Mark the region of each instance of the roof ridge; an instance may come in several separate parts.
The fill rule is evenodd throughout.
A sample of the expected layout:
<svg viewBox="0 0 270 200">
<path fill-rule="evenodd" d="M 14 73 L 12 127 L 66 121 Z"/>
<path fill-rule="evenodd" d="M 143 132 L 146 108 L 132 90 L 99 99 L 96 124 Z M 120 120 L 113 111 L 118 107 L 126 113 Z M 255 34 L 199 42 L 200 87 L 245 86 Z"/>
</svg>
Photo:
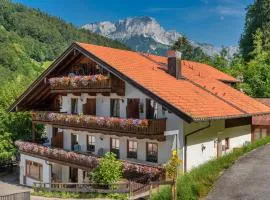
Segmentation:
<svg viewBox="0 0 270 200">
<path fill-rule="evenodd" d="M 156 61 L 148 56 L 145 54 L 147 53 L 137 52 L 138 54 L 147 59 L 157 64 L 162 67 L 166 67 L 166 65 Z"/>
</svg>

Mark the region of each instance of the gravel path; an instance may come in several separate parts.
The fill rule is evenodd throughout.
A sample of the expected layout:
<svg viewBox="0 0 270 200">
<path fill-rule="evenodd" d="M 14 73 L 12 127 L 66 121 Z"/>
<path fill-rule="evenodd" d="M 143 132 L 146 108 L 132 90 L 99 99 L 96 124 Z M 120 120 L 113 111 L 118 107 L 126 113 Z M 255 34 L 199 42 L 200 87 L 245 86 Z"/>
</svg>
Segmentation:
<svg viewBox="0 0 270 200">
<path fill-rule="evenodd" d="M 238 160 L 230 169 L 226 170 L 215 184 L 212 190 L 206 199 L 209 200 L 269 200 L 270 198 L 270 144 L 249 153 Z"/>
</svg>

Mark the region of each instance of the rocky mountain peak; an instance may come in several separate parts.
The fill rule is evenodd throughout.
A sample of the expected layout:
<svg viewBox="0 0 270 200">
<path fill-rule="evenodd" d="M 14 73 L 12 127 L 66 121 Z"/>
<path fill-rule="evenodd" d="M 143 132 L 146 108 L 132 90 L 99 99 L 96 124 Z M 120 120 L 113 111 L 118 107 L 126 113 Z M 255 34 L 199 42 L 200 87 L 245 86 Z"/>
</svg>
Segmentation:
<svg viewBox="0 0 270 200">
<path fill-rule="evenodd" d="M 135 50 L 140 51 L 164 55 L 165 51 L 180 37 L 183 35 L 175 31 L 167 31 L 158 23 L 156 19 L 148 16 L 143 16 L 141 17 L 128 17 L 128 18 L 113 22 L 107 21 L 85 24 L 82 28 L 86 29 L 104 36 L 121 41 L 130 47 Z M 192 45 L 201 47 L 203 51 L 207 54 L 211 56 L 215 54 L 220 52 L 221 47 L 215 47 L 210 44 L 201 44 L 195 41 L 191 41 Z M 237 47 L 229 48 L 228 46 L 229 53 L 231 55 L 236 52 Z"/>
</svg>

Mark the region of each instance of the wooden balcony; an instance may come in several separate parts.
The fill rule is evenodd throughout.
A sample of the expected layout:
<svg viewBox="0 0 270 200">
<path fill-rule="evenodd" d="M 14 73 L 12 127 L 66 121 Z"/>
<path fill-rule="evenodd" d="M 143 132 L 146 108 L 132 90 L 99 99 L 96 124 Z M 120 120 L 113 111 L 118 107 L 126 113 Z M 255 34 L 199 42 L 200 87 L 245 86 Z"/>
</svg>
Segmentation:
<svg viewBox="0 0 270 200">
<path fill-rule="evenodd" d="M 37 112 L 32 114 L 32 119 L 33 123 L 50 124 L 56 127 L 67 129 L 79 130 L 84 131 L 99 132 L 104 134 L 113 135 L 133 137 L 140 139 L 146 138 L 147 139 L 153 139 L 161 141 L 165 140 L 164 132 L 166 129 L 166 119 L 133 119 L 129 119 L 110 117 L 100 117 L 89 115 L 74 115 L 62 113 L 44 112 Z"/>
<path fill-rule="evenodd" d="M 85 170 L 90 171 L 96 167 L 97 167 L 100 161 L 100 157 L 93 154 L 78 152 L 69 151 L 57 148 L 53 148 L 41 145 L 36 143 L 30 142 L 20 141 L 16 141 L 15 144 L 18 148 L 21 153 L 42 159 L 49 161 Z M 123 171 L 127 173 L 131 172 L 135 172 L 143 174 L 146 173 L 150 173 L 156 175 L 164 172 L 164 170 L 161 166 L 137 163 L 125 160 L 122 160 L 123 164 Z"/>
<path fill-rule="evenodd" d="M 49 81 L 50 85 L 51 93 L 105 93 L 103 94 L 110 93 L 116 93 L 121 96 L 124 96 L 125 86 L 124 82 L 117 78 L 112 76 L 110 77 L 99 74 L 98 75 L 86 76 L 64 77 L 58 77 L 50 78 Z"/>
</svg>

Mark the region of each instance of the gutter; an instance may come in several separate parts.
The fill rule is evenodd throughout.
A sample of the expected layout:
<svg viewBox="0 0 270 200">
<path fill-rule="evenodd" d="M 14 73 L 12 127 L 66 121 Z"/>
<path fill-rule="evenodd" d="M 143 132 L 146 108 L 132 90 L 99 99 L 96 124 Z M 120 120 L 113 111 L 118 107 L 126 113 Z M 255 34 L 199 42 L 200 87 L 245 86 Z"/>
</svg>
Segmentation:
<svg viewBox="0 0 270 200">
<path fill-rule="evenodd" d="M 187 142 L 188 136 L 192 135 L 206 129 L 210 128 L 212 123 L 211 122 L 209 119 L 208 123 L 209 124 L 203 127 L 193 131 L 189 133 L 184 136 L 184 146 L 185 144 L 184 149 L 184 172 L 188 171 L 187 170 Z"/>
</svg>

